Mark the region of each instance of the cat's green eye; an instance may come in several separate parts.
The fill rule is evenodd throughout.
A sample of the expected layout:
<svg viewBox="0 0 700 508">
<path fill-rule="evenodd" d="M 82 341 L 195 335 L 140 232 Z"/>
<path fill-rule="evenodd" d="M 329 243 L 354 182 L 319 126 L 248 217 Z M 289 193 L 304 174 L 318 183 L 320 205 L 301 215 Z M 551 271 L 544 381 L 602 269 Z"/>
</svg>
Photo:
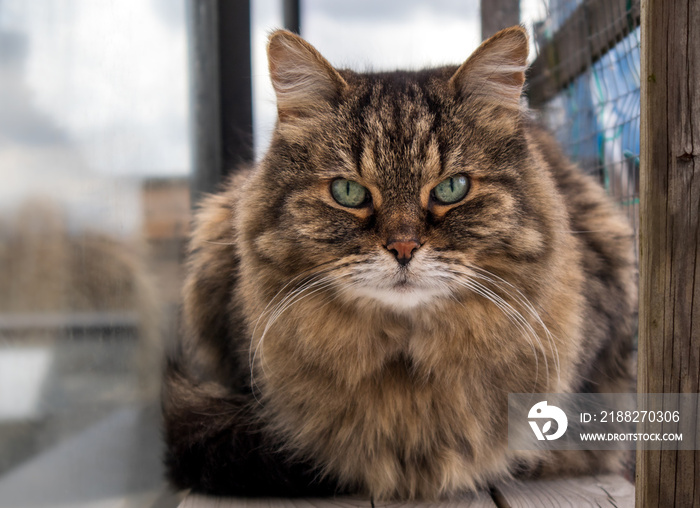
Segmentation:
<svg viewBox="0 0 700 508">
<path fill-rule="evenodd" d="M 439 183 L 432 191 L 433 196 L 436 201 L 441 204 L 453 204 L 463 199 L 469 191 L 470 185 L 468 177 L 462 173 L 448 178 Z"/>
<path fill-rule="evenodd" d="M 340 178 L 335 180 L 331 183 L 331 192 L 334 199 L 341 205 L 352 208 L 357 208 L 366 204 L 369 200 L 369 192 L 365 187 L 354 181 Z"/>
</svg>

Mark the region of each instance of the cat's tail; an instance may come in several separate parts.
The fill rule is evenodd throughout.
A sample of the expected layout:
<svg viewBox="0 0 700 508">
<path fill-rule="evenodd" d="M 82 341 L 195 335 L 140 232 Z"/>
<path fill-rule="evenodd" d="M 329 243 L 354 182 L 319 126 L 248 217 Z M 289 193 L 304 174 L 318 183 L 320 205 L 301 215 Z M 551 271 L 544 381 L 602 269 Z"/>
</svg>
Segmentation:
<svg viewBox="0 0 700 508">
<path fill-rule="evenodd" d="M 264 496 L 333 495 L 337 490 L 336 485 L 326 480 L 321 481 L 311 465 L 290 462 L 279 450 L 279 446 L 263 430 L 263 425 L 256 413 L 260 409 L 251 395 L 234 392 L 215 382 L 199 382 L 189 373 L 183 353 L 179 352 L 169 357 L 166 364 L 162 397 L 162 407 L 164 422 L 164 438 L 166 447 L 164 460 L 168 479 L 178 489 L 190 488 L 196 491 L 220 495 Z"/>
<path fill-rule="evenodd" d="M 176 488 L 192 488 L 200 491 L 225 494 L 228 489 L 235 490 L 239 480 L 236 476 L 227 474 L 234 462 L 247 460 L 245 450 L 249 450 L 256 444 L 239 442 L 245 437 L 246 441 L 255 439 L 257 433 L 250 428 L 252 421 L 247 402 L 242 395 L 227 394 L 222 386 L 212 382 L 199 383 L 188 370 L 182 354 L 178 351 L 167 359 L 161 402 L 164 422 L 165 458 L 166 474 Z"/>
</svg>

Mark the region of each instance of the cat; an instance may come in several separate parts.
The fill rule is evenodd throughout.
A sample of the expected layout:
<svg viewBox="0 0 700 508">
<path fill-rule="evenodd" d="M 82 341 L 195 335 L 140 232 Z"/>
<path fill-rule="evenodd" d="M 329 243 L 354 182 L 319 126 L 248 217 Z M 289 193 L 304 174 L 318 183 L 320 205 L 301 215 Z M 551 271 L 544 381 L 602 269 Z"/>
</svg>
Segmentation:
<svg viewBox="0 0 700 508">
<path fill-rule="evenodd" d="M 182 341 L 168 359 L 163 391 L 167 472 L 174 486 L 213 494 L 286 496 L 361 493 L 377 499 L 437 499 L 472 491 L 512 477 L 616 471 L 621 457 L 613 452 L 515 452 L 507 447 L 507 393 L 620 392 L 632 389 L 631 358 L 636 286 L 631 231 L 598 184 L 568 162 L 550 136 L 534 123 L 521 99 L 528 52 L 528 32 L 518 26 L 503 30 L 486 41 L 460 66 L 410 72 L 359 73 L 335 69 L 307 42 L 286 30 L 272 33 L 268 43 L 269 70 L 277 98 L 278 118 L 269 149 L 259 165 L 234 173 L 220 193 L 205 198 L 196 217 L 184 294 Z"/>
</svg>

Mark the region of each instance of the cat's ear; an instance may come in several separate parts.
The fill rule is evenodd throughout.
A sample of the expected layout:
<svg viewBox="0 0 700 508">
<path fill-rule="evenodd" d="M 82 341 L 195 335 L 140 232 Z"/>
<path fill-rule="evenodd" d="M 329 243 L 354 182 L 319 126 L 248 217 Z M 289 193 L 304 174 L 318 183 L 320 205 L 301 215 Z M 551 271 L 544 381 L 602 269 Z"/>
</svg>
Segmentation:
<svg viewBox="0 0 700 508">
<path fill-rule="evenodd" d="M 281 121 L 291 118 L 310 115 L 316 110 L 337 98 L 348 85 L 342 77 L 316 49 L 300 37 L 286 30 L 279 30 L 271 33 L 268 44 L 268 58 L 270 75 L 277 99 L 278 114 Z"/>
<path fill-rule="evenodd" d="M 527 68 L 527 59 L 529 48 L 528 34 L 522 26 L 515 26 L 500 31 L 482 43 L 476 51 L 464 62 L 450 79 L 449 83 L 457 95 L 464 98 L 472 97 L 484 100 L 497 102 L 505 107 L 520 109 L 520 98 L 525 80 L 525 72 Z"/>
</svg>

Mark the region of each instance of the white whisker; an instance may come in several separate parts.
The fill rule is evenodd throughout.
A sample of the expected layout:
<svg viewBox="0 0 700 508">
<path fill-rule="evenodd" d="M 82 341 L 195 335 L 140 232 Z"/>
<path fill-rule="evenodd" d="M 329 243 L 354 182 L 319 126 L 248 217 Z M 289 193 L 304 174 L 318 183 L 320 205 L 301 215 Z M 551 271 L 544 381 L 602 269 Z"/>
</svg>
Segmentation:
<svg viewBox="0 0 700 508">
<path fill-rule="evenodd" d="M 291 279 L 280 289 L 277 292 L 269 302 L 258 318 L 251 334 L 251 343 L 249 351 L 253 350 L 252 344 L 258 327 L 262 318 L 275 310 L 273 309 L 284 303 L 291 293 L 284 296 L 282 301 L 275 303 L 274 307 L 270 309 L 277 298 L 289 287 L 293 285 L 293 283 L 301 278 L 301 286 L 311 281 L 315 278 L 337 268 L 332 262 L 327 262 L 313 268 L 315 271 L 322 267 L 327 267 L 323 270 L 316 272 L 310 274 L 311 269 L 305 270 Z M 249 364 L 251 364 L 251 354 L 249 354 Z M 326 266 L 330 264 L 332 265 L 330 267 Z"/>
<path fill-rule="evenodd" d="M 527 297 L 517 288 L 513 284 L 483 268 L 471 265 L 459 269 L 451 268 L 453 273 L 467 277 L 467 281 L 459 279 L 459 283 L 492 302 L 523 332 L 531 347 L 534 348 L 533 339 L 537 344 L 545 362 L 545 368 L 549 376 L 548 356 L 545 352 L 541 338 L 527 318 L 513 306 L 516 304 L 529 315 L 542 330 L 547 341 L 553 359 L 558 382 L 560 383 L 560 360 L 558 350 L 553 336 L 537 311 Z M 487 287 L 478 280 L 486 282 L 510 298 L 511 302 L 506 301 L 503 297 Z M 536 369 L 538 361 L 535 353 Z"/>
<path fill-rule="evenodd" d="M 515 309 L 502 298 L 486 288 L 481 284 L 474 280 L 461 280 L 459 283 L 488 300 L 498 307 L 504 314 L 521 332 L 528 342 L 532 350 L 536 365 L 535 372 L 535 382 L 538 378 L 539 374 L 539 359 L 537 355 L 533 338 L 537 343 L 545 361 L 545 370 L 549 373 L 547 358 L 543 350 L 543 347 L 537 334 L 529 322 Z M 453 272 L 461 274 L 466 275 L 462 272 Z"/>
<path fill-rule="evenodd" d="M 498 282 L 499 281 L 511 288 L 517 293 L 515 296 L 542 328 L 544 331 L 548 341 L 555 361 L 555 365 L 559 382 L 561 381 L 560 376 L 560 358 L 554 337 L 551 332 L 542 319 L 540 315 L 526 296 L 517 288 L 511 283 L 483 268 L 479 267 L 472 267 L 481 272 L 483 277 L 506 293 L 510 293 L 507 289 L 502 287 Z"/>
<path fill-rule="evenodd" d="M 256 360 L 259 356 L 261 369 L 265 374 L 265 364 L 263 350 L 265 337 L 280 316 L 292 306 L 314 294 L 332 287 L 339 280 L 350 275 L 349 273 L 327 275 L 335 270 L 358 263 L 345 261 L 328 263 L 315 267 L 317 269 L 322 267 L 323 269 L 315 273 L 309 274 L 309 270 L 301 273 L 289 280 L 275 295 L 261 313 L 253 329 L 249 351 L 249 364 L 251 375 L 251 388 L 256 401 L 260 402 L 255 393 L 256 382 L 255 377 L 255 368 Z M 265 325 L 260 337 L 254 345 L 256 333 L 262 319 L 265 319 Z M 281 298 L 277 300 L 288 288 L 290 291 Z M 330 298 L 324 298 L 321 303 L 327 302 Z"/>
<path fill-rule="evenodd" d="M 328 281 L 324 277 L 318 280 L 311 279 L 307 281 L 300 287 L 294 289 L 272 308 L 264 329 L 254 348 L 250 361 L 251 381 L 251 386 L 254 390 L 256 384 L 254 378 L 254 371 L 255 361 L 260 351 L 260 364 L 261 368 L 265 374 L 264 356 L 262 353 L 264 339 L 272 325 L 274 324 L 284 311 L 286 311 L 289 307 L 313 293 L 323 289 L 328 286 Z M 251 338 L 251 350 L 252 348 L 252 343 L 255 339 L 253 334 Z M 314 291 L 306 292 L 315 287 Z"/>
</svg>

